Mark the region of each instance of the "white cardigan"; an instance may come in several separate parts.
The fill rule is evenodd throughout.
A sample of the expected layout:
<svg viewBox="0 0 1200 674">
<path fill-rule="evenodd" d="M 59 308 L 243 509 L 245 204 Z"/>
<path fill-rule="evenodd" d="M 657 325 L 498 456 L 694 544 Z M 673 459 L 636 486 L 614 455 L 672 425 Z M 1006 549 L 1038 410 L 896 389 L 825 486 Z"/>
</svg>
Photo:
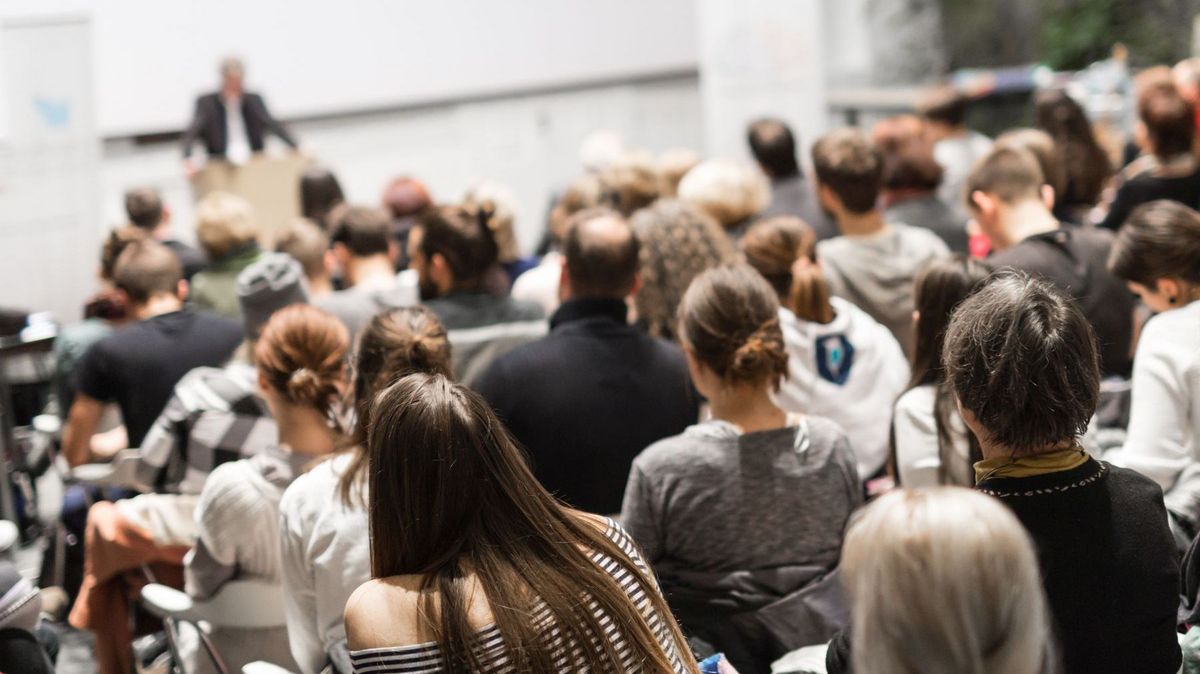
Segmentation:
<svg viewBox="0 0 1200 674">
<path fill-rule="evenodd" d="M 351 455 L 341 455 L 319 465 L 295 480 L 285 493 L 280 504 L 281 557 L 289 640 L 292 656 L 304 674 L 317 674 L 324 666 L 326 655 L 332 646 L 346 637 L 343 621 L 344 607 L 351 594 L 370 577 L 368 520 L 364 505 L 357 503 L 352 507 L 345 506 L 338 494 L 338 479 L 348 466 Z"/>
<path fill-rule="evenodd" d="M 1200 446 L 1196 443 L 1200 433 L 1200 300 L 1186 306 L 1159 314 L 1148 321 L 1142 331 L 1135 357 L 1132 382 L 1130 419 L 1125 447 L 1105 455 L 1107 460 L 1133 469 L 1156 481 L 1168 493 L 1186 469 L 1195 470 L 1200 462 Z"/>
</svg>

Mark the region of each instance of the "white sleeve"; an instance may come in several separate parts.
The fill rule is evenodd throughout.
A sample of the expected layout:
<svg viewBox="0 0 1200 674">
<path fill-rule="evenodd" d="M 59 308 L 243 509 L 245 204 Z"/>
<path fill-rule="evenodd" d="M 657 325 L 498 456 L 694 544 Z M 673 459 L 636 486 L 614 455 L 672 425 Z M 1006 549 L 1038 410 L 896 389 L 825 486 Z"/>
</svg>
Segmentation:
<svg viewBox="0 0 1200 674">
<path fill-rule="evenodd" d="M 932 403 L 927 410 L 918 405 L 927 401 L 923 389 L 913 389 L 898 400 L 894 408 L 893 429 L 896 452 L 896 465 L 900 484 L 907 488 L 916 488 L 937 486 L 940 461 L 937 429 Z"/>
<path fill-rule="evenodd" d="M 323 647 L 317 624 L 317 605 L 314 579 L 307 559 L 305 522 L 300 507 L 304 499 L 301 490 L 304 483 L 296 482 L 285 493 L 280 505 L 281 567 L 285 599 L 285 610 L 290 650 L 293 658 L 303 674 L 316 674 L 323 668 L 327 656 Z"/>
<path fill-rule="evenodd" d="M 222 585 L 236 574 L 239 545 L 240 540 L 236 534 L 247 522 L 253 522 L 254 489 L 245 485 L 246 478 L 239 461 L 219 466 L 211 473 L 200 496 L 195 513 L 199 535 L 195 546 L 185 559 L 185 588 L 189 595 L 202 598 L 211 597 Z"/>
<path fill-rule="evenodd" d="M 1190 363 L 1171 351 L 1182 346 L 1176 335 L 1163 330 L 1164 324 L 1154 325 L 1158 319 L 1152 319 L 1144 332 L 1135 358 L 1132 382 L 1130 419 L 1125 447 L 1104 456 L 1107 460 L 1135 470 L 1156 481 L 1165 492 L 1173 486 L 1182 471 L 1197 459 L 1193 456 L 1191 407 L 1193 397 L 1186 384 L 1186 375 Z"/>
</svg>

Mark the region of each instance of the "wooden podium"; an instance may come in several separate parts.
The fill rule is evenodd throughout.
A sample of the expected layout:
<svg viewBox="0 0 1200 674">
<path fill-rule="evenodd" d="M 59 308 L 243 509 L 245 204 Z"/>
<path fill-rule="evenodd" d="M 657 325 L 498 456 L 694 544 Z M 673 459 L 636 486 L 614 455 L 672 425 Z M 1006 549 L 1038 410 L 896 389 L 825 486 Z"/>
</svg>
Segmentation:
<svg viewBox="0 0 1200 674">
<path fill-rule="evenodd" d="M 258 152 L 246 163 L 239 166 L 223 160 L 211 160 L 192 177 L 193 190 L 197 201 L 212 192 L 221 191 L 235 194 L 247 200 L 255 209 L 256 218 L 265 240 L 272 240 L 275 230 L 300 215 L 299 181 L 302 174 L 311 163 L 311 159 L 298 153 L 293 152 L 283 156 L 269 156 Z"/>
</svg>

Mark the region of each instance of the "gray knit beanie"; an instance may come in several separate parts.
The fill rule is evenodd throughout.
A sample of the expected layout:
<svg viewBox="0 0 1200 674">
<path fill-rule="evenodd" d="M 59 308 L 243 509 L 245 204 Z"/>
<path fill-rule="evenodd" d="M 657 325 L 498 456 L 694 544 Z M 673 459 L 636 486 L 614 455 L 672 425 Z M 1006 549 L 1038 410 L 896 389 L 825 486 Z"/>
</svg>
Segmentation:
<svg viewBox="0 0 1200 674">
<path fill-rule="evenodd" d="M 248 339 L 254 339 L 274 312 L 286 306 L 297 303 L 307 303 L 308 299 L 301 265 L 286 253 L 265 253 L 254 263 L 244 269 L 237 277 L 237 293 L 241 309 L 245 334 Z"/>
</svg>

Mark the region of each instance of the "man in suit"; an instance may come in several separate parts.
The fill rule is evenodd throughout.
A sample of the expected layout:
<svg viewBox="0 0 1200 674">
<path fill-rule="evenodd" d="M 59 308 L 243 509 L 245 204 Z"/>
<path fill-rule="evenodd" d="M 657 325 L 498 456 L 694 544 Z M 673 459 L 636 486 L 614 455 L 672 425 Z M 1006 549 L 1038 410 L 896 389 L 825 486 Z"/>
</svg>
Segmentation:
<svg viewBox="0 0 1200 674">
<path fill-rule="evenodd" d="M 263 151 L 266 132 L 274 133 L 294 149 L 298 146 L 294 138 L 269 112 L 261 95 L 244 91 L 244 67 L 240 60 L 228 57 L 220 65 L 222 83 L 220 91 L 204 95 L 197 99 L 193 120 L 183 135 L 182 143 L 185 165 L 190 175 L 196 169 L 187 157 L 197 137 L 201 139 L 210 158 L 224 159 L 236 164 L 245 163 L 252 154 Z"/>
</svg>

